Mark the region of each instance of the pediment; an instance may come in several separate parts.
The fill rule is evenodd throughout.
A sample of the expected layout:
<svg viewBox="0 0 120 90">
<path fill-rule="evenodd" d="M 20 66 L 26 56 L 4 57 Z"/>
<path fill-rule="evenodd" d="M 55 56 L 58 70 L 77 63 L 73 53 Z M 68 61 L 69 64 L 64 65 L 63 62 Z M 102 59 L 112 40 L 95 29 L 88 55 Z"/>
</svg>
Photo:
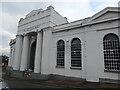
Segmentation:
<svg viewBox="0 0 120 90">
<path fill-rule="evenodd" d="M 88 21 L 89 22 L 94 22 L 98 21 L 105 20 L 113 18 L 117 18 L 118 17 L 118 13 L 120 13 L 118 10 L 118 8 L 112 8 L 108 7 L 110 8 L 105 8 L 105 9 L 92 16 Z"/>
</svg>

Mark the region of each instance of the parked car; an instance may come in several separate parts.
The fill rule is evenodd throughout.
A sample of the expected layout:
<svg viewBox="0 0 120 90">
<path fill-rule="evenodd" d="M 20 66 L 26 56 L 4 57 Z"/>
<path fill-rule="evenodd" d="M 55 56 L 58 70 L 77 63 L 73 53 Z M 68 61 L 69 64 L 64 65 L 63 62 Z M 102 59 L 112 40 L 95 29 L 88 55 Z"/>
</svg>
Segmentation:
<svg viewBox="0 0 120 90">
<path fill-rule="evenodd" d="M 9 90 L 9 88 L 6 82 L 5 81 L 0 79 L 0 90 Z"/>
</svg>

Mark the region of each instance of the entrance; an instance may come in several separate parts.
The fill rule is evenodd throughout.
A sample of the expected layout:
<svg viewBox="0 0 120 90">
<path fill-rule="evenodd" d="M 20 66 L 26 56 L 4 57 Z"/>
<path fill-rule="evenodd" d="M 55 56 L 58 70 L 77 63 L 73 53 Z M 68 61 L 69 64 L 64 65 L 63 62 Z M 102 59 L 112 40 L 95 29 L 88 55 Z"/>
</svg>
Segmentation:
<svg viewBox="0 0 120 90">
<path fill-rule="evenodd" d="M 31 71 L 34 71 L 34 64 L 35 58 L 36 46 L 36 41 L 34 41 L 31 46 L 30 57 L 30 61 L 29 68 L 33 70 Z"/>
</svg>

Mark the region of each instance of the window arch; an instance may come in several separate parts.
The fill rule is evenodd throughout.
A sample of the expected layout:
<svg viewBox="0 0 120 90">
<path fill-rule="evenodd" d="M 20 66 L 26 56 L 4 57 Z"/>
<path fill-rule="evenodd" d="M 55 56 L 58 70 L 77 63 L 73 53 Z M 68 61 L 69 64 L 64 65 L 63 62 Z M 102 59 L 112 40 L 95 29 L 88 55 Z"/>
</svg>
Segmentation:
<svg viewBox="0 0 120 90">
<path fill-rule="evenodd" d="M 119 39 L 117 35 L 111 33 L 111 34 L 104 35 L 106 36 L 103 38 L 104 55 L 104 62 L 105 70 L 110 71 L 120 71 L 120 44 Z"/>
<path fill-rule="evenodd" d="M 74 38 L 71 42 L 71 67 L 77 67 L 81 68 L 82 67 L 81 58 L 82 60 L 81 51 L 81 42 L 79 38 Z"/>
<path fill-rule="evenodd" d="M 64 67 L 64 63 L 65 53 L 65 45 L 63 40 L 59 40 L 57 43 L 57 67 Z"/>
</svg>

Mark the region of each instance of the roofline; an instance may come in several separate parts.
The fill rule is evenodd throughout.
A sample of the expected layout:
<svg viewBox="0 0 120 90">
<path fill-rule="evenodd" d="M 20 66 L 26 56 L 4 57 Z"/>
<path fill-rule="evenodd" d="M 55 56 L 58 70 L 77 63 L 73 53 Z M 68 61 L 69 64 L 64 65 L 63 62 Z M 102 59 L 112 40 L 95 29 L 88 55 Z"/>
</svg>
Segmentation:
<svg viewBox="0 0 120 90">
<path fill-rule="evenodd" d="M 78 25 L 81 24 L 79 25 L 83 24 L 83 22 L 81 23 L 80 21 L 87 19 L 89 20 L 86 22 L 86 26 L 88 23 L 88 22 L 91 23 L 89 22 L 97 17 L 99 17 L 99 15 L 105 14 L 107 12 L 111 11 L 115 11 L 120 12 L 120 10 L 117 9 L 120 9 L 120 7 L 107 7 L 97 13 L 90 17 L 85 18 L 83 19 L 77 20 L 72 22 L 66 23 L 59 25 L 54 26 L 54 28 L 58 26 L 67 25 L 69 25 L 76 22 L 80 22 L 79 24 L 73 25 L 74 26 Z M 101 21 L 97 21 L 100 22 L 101 22 Z M 94 21 L 93 23 L 95 23 Z M 64 28 L 66 28 L 65 26 Z M 103 22 L 104 21 L 102 21 L 102 22 Z M 85 24 L 84 24 L 84 25 L 85 25 Z"/>
<path fill-rule="evenodd" d="M 100 21 L 94 22 L 90 23 L 92 22 L 88 22 L 84 24 L 77 24 L 70 27 L 65 27 L 57 29 L 55 29 L 51 32 L 54 32 L 52 33 L 57 32 L 69 30 L 76 28 L 88 26 L 101 23 L 113 21 L 118 20 L 120 20 L 120 17 L 116 17 L 118 18 L 113 18 Z M 56 30 L 58 31 L 55 31 Z"/>
<path fill-rule="evenodd" d="M 119 8 L 120 10 L 120 7 L 107 7 L 105 8 L 92 16 L 88 21 L 89 22 L 102 15 L 106 13 L 107 12 L 111 12 L 109 11 L 114 12 L 120 12 Z"/>
</svg>

